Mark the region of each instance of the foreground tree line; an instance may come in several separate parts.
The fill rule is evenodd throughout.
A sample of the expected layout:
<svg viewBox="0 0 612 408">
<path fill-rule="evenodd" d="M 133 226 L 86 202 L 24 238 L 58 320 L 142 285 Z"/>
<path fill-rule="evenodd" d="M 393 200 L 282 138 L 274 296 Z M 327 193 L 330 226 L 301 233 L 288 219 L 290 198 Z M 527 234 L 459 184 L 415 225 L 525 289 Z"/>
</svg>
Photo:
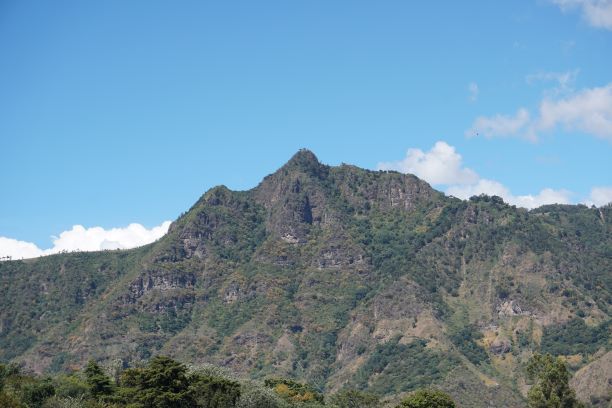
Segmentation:
<svg viewBox="0 0 612 408">
<path fill-rule="evenodd" d="M 326 397 L 309 385 L 284 378 L 269 378 L 262 382 L 236 379 L 219 368 L 212 366 L 191 370 L 185 365 L 165 356 L 156 356 L 144 367 L 127 369 L 121 372 L 115 380 L 111 379 L 95 361 L 90 361 L 82 372 L 46 377 L 38 377 L 24 374 L 14 365 L 0 365 L 0 408 L 181 408 L 185 407 L 208 408 L 312 408 L 322 407 L 345 408 L 373 408 L 383 406 L 383 401 L 376 395 L 352 389 L 345 389 Z M 563 361 L 548 355 L 535 355 L 525 369 L 534 383 L 529 393 L 528 403 L 531 408 L 582 408 L 568 384 L 570 376 Z M 455 403 L 449 395 L 437 389 L 419 389 L 406 396 L 396 408 L 454 408 Z"/>
</svg>

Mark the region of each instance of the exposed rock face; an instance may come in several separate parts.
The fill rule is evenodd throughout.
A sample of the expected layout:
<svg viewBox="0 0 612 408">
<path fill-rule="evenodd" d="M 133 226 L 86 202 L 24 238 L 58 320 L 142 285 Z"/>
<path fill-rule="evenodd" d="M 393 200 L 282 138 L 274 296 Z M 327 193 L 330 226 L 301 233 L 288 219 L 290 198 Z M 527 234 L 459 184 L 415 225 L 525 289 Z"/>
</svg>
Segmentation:
<svg viewBox="0 0 612 408">
<path fill-rule="evenodd" d="M 584 367 L 577 372 L 570 382 L 570 386 L 575 389 L 577 397 L 582 401 L 597 407 L 609 407 L 612 400 L 612 351 L 609 351 Z"/>
<path fill-rule="evenodd" d="M 499 355 L 501 355 L 510 352 L 512 348 L 511 343 L 509 339 L 501 339 L 497 338 L 489 347 L 489 351 L 494 354 Z"/>
<path fill-rule="evenodd" d="M 79 367 L 91 358 L 110 363 L 137 364 L 161 352 L 189 362 L 221 364 L 247 376 L 283 375 L 311 382 L 320 388 L 373 387 L 381 394 L 400 394 L 419 386 L 436 385 L 452 393 L 463 406 L 520 406 L 524 403 L 517 387 L 525 359 L 549 339 L 546 328 L 578 317 L 595 326 L 609 321 L 612 234 L 609 223 L 612 207 L 550 206 L 528 212 L 506 205 L 499 198 L 482 196 L 463 201 L 444 196 L 416 177 L 392 172 L 372 172 L 348 165 L 332 167 L 321 164 L 311 152 L 304 150 L 250 191 L 234 192 L 222 186 L 211 189 L 173 223 L 167 235 L 152 245 L 134 250 L 52 256 L 30 261 L 0 262 L 0 360 L 14 360 L 37 372 Z M 580 395 L 602 397 L 600 388 L 582 386 L 591 381 L 606 388 L 607 376 L 587 374 L 605 371 L 605 363 L 592 363 L 592 370 L 576 376 Z M 579 345 L 571 344 L 555 344 L 558 350 Z"/>
<path fill-rule="evenodd" d="M 194 288 L 196 281 L 194 274 L 188 273 L 186 274 L 174 271 L 150 271 L 139 277 L 129 285 L 129 293 L 127 298 L 129 302 L 133 303 L 148 292 L 154 290 L 164 291 L 181 288 Z"/>
<path fill-rule="evenodd" d="M 500 304 L 497 308 L 498 315 L 501 317 L 513 316 L 526 315 L 530 315 L 530 312 L 522 310 L 520 306 L 514 300 L 508 300 L 510 301 L 505 301 Z"/>
<path fill-rule="evenodd" d="M 320 269 L 327 268 L 339 268 L 344 266 L 347 267 L 354 265 L 361 265 L 367 262 L 365 255 L 361 250 L 357 248 L 353 249 L 353 248 L 348 249 L 339 244 L 334 244 L 333 239 L 329 246 L 323 248 L 315 259 L 312 265 Z"/>
<path fill-rule="evenodd" d="M 329 173 L 329 168 L 319 163 L 317 159 L 311 151 L 301 150 L 293 156 L 291 160 L 276 173 L 267 177 L 254 191 L 255 199 L 259 202 L 268 210 L 269 218 L 266 229 L 274 235 L 289 243 L 297 243 L 304 242 L 312 225 L 326 222 L 325 205 L 325 193 L 318 182 Z"/>
</svg>

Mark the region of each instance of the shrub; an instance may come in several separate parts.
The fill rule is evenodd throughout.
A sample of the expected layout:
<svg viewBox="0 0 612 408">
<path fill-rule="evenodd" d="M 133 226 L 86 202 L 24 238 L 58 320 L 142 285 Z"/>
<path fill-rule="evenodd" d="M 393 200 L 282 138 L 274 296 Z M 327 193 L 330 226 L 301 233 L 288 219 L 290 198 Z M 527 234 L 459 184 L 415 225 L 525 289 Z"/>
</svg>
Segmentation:
<svg viewBox="0 0 612 408">
<path fill-rule="evenodd" d="M 344 389 L 333 395 L 330 399 L 330 403 L 339 408 L 376 408 L 380 406 L 379 399 L 376 395 L 352 389 Z"/>
<path fill-rule="evenodd" d="M 451 397 L 447 394 L 437 389 L 420 389 L 411 394 L 403 400 L 397 408 L 454 408 L 455 404 Z"/>
</svg>

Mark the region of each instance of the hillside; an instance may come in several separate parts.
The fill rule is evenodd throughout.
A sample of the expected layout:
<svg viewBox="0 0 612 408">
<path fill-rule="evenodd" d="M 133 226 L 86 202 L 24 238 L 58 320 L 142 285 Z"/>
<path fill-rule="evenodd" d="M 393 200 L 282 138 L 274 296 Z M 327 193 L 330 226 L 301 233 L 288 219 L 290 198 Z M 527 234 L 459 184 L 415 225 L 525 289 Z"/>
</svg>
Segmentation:
<svg viewBox="0 0 612 408">
<path fill-rule="evenodd" d="M 155 243 L 135 250 L 62 254 L 32 260 L 0 262 L 0 361 L 14 361 L 37 373 L 81 368 L 92 357 L 108 367 L 134 366 L 160 353 L 185 362 L 217 364 L 257 379 L 280 374 L 306 381 L 321 390 L 337 390 L 346 385 L 382 395 L 397 395 L 432 382 L 448 392 L 464 406 L 523 406 L 526 387 L 523 364 L 535 350 L 564 356 L 579 376 L 580 396 L 604 407 L 610 399 L 610 316 L 612 268 L 611 205 L 596 209 L 583 206 L 552 205 L 529 211 L 507 205 L 498 197 L 476 197 L 466 202 L 445 196 L 414 176 L 390 172 L 374 172 L 347 165 L 332 167 L 321 164 L 311 152 L 302 149 L 289 162 L 250 191 L 235 192 L 221 186 L 210 190 L 172 224 L 167 235 Z"/>
</svg>

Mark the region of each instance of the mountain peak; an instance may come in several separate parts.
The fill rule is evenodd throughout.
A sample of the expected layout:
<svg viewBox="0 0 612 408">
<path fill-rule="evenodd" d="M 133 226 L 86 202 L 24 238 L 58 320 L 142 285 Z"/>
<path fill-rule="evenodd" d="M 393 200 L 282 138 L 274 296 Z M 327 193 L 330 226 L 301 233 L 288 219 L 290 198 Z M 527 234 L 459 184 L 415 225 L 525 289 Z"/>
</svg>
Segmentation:
<svg viewBox="0 0 612 408">
<path fill-rule="evenodd" d="M 317 166 L 321 164 L 318 159 L 314 153 L 308 149 L 304 148 L 300 148 L 287 163 L 289 165 L 294 165 L 302 167 L 303 166 L 310 167 L 315 164 Z"/>
<path fill-rule="evenodd" d="M 287 171 L 292 172 L 296 171 L 319 177 L 321 176 L 321 172 L 326 166 L 320 163 L 315 154 L 308 149 L 302 148 L 295 153 L 291 158 L 279 171 Z"/>
</svg>

